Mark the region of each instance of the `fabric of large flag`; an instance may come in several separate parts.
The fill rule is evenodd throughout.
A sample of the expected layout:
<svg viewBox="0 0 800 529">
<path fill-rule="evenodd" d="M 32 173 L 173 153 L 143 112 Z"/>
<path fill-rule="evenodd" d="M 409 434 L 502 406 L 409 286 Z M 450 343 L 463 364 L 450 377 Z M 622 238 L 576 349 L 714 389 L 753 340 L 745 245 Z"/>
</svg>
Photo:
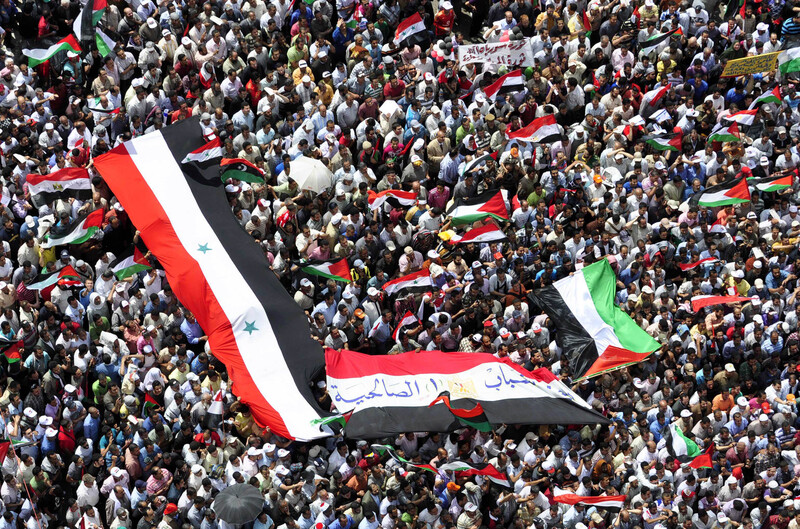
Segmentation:
<svg viewBox="0 0 800 529">
<path fill-rule="evenodd" d="M 676 423 L 671 423 L 668 427 L 663 437 L 663 440 L 667 449 L 671 456 L 683 462 L 688 461 L 702 453 L 697 444 L 691 439 L 686 436 Z"/>
<path fill-rule="evenodd" d="M 718 125 L 712 132 L 707 139 L 707 141 L 732 142 L 741 141 L 741 135 L 739 130 L 738 123 L 734 122 L 730 126 Z"/>
<path fill-rule="evenodd" d="M 745 110 L 728 115 L 721 118 L 724 120 L 735 122 L 741 125 L 749 126 L 753 124 L 755 116 L 759 109 L 748 109 L 750 110 Z"/>
<path fill-rule="evenodd" d="M 102 106 L 101 98 L 97 97 L 98 98 L 91 98 L 87 100 L 87 107 L 93 112 L 103 113 L 110 114 L 114 114 L 119 113 L 121 107 L 116 107 L 112 104 L 107 107 Z"/>
<path fill-rule="evenodd" d="M 381 288 L 390 296 L 404 289 L 411 289 L 428 288 L 433 285 L 433 283 L 428 269 L 424 268 L 422 270 L 397 278 L 384 284 Z"/>
<path fill-rule="evenodd" d="M 662 151 L 666 150 L 677 151 L 681 150 L 682 137 L 679 135 L 675 135 L 671 137 L 653 138 L 646 140 L 646 143 L 655 149 Z"/>
<path fill-rule="evenodd" d="M 384 356 L 374 356 L 348 351 L 336 351 L 328 349 L 326 353 L 327 389 L 338 412 L 353 412 L 345 430 L 346 436 L 356 438 L 376 438 L 409 431 L 430 431 L 445 432 L 464 427 L 461 421 L 446 405 L 431 405 L 444 391 L 448 391 L 450 407 L 471 410 L 480 404 L 487 421 L 492 424 L 596 424 L 609 422 L 550 373 L 530 372 L 511 362 L 488 354 L 431 351 Z"/>
<path fill-rule="evenodd" d="M 695 296 L 691 299 L 692 311 L 697 312 L 708 306 L 721 305 L 732 303 L 746 303 L 752 301 L 752 298 L 744 296 L 731 296 L 709 295 L 698 295 L 700 296 Z"/>
<path fill-rule="evenodd" d="M 44 290 L 57 284 L 66 287 L 70 287 L 79 286 L 83 284 L 80 276 L 72 266 L 68 265 L 55 272 L 39 274 L 24 286 L 29 290 Z"/>
<path fill-rule="evenodd" d="M 216 358 L 227 367 L 234 394 L 250 407 L 256 422 L 287 438 L 306 440 L 329 436 L 311 421 L 331 414 L 319 408 L 311 390 L 312 378 L 324 368 L 322 349 L 309 337 L 307 317 L 272 273 L 259 245 L 242 228 L 228 204 L 217 164 L 181 163 L 190 152 L 201 151 L 204 143 L 198 117 L 193 117 L 121 144 L 94 160 L 94 165 L 124 207 L 133 224 L 139 229 L 143 241 L 165 270 L 167 279 L 177 297 L 196 317 Z"/>
<path fill-rule="evenodd" d="M 687 271 L 695 268 L 704 264 L 711 264 L 716 262 L 719 260 L 715 257 L 707 257 L 709 258 L 700 259 L 696 261 L 687 263 L 680 263 L 679 268 L 683 271 Z"/>
<path fill-rule="evenodd" d="M 220 162 L 221 177 L 224 182 L 230 179 L 234 179 L 254 183 L 264 184 L 264 172 L 259 168 L 247 160 L 239 158 L 223 158 Z"/>
<path fill-rule="evenodd" d="M 561 494 L 553 496 L 554 502 L 569 505 L 582 505 L 586 507 L 594 507 L 604 509 L 622 509 L 627 497 L 625 495 L 609 496 L 605 495 L 597 496 L 582 496 L 574 494 Z"/>
<path fill-rule="evenodd" d="M 114 49 L 117 43 L 107 35 L 101 30 L 97 27 L 95 35 L 95 42 L 98 50 L 101 56 L 105 57 L 113 53 Z"/>
<path fill-rule="evenodd" d="M 73 23 L 73 31 L 81 42 L 93 42 L 95 34 L 95 28 L 102 18 L 107 8 L 107 0 L 88 0 L 84 5 L 80 14 Z"/>
<path fill-rule="evenodd" d="M 402 206 L 411 206 L 415 205 L 417 201 L 417 197 L 416 193 L 409 191 L 404 191 L 392 189 L 388 189 L 377 193 L 370 190 L 368 193 L 368 203 L 370 209 L 378 209 L 390 198 L 394 199 Z"/>
<path fill-rule="evenodd" d="M 557 330 L 557 340 L 569 363 L 574 378 L 587 378 L 642 361 L 661 346 L 614 303 L 616 292 L 616 276 L 608 261 L 604 259 L 581 269 L 572 275 L 544 288 L 532 291 L 529 296 L 537 306 L 546 312 L 555 323 Z"/>
<path fill-rule="evenodd" d="M 769 192 L 778 191 L 784 189 L 791 188 L 793 184 L 793 173 L 788 174 L 761 178 L 748 178 L 748 185 L 752 185 L 761 192 Z"/>
<path fill-rule="evenodd" d="M 323 277 L 337 281 L 348 282 L 352 281 L 351 273 L 346 259 L 344 258 L 334 261 L 316 262 L 305 264 L 301 266 L 301 270 L 306 273 Z"/>
<path fill-rule="evenodd" d="M 57 53 L 63 51 L 71 51 L 77 53 L 81 52 L 81 47 L 74 35 L 69 35 L 47 48 L 23 49 L 22 54 L 28 57 L 28 67 L 34 67 L 45 62 Z"/>
<path fill-rule="evenodd" d="M 101 228 L 104 218 L 104 213 L 102 209 L 97 209 L 72 221 L 69 225 L 62 229 L 51 228 L 50 232 L 46 235 L 41 245 L 42 248 L 49 248 L 60 245 L 69 244 L 81 244 L 87 241 Z"/>
<path fill-rule="evenodd" d="M 800 47 L 793 47 L 782 52 L 778 57 L 778 68 L 782 74 L 786 74 L 794 72 L 800 71 Z"/>
<path fill-rule="evenodd" d="M 490 217 L 502 222 L 509 219 L 508 208 L 504 199 L 501 191 L 485 191 L 479 195 L 466 199 L 457 199 L 447 212 L 447 216 L 452 219 L 452 225 L 457 226 L 468 224 Z"/>
<path fill-rule="evenodd" d="M 29 174 L 26 179 L 28 188 L 33 204 L 37 207 L 41 207 L 61 198 L 73 198 L 86 201 L 92 197 L 92 188 L 89 173 L 85 168 L 75 167 L 68 167 L 46 175 Z"/>
<path fill-rule="evenodd" d="M 455 236 L 451 238 L 449 242 L 453 244 L 484 243 L 493 242 L 499 242 L 508 240 L 505 234 L 493 221 L 483 226 L 468 231 L 462 236 Z"/>
<path fill-rule="evenodd" d="M 670 31 L 656 35 L 654 35 L 646 40 L 640 43 L 641 48 L 644 53 L 649 53 L 655 49 L 663 43 L 667 42 L 670 38 L 670 37 L 678 32 L 678 28 L 677 28 Z"/>
<path fill-rule="evenodd" d="M 516 91 L 524 89 L 525 83 L 525 79 L 522 73 L 522 70 L 518 69 L 508 73 L 502 76 L 483 90 L 484 94 L 489 101 L 493 100 L 497 95 Z"/>
<path fill-rule="evenodd" d="M 546 143 L 555 140 L 561 136 L 561 129 L 556 122 L 555 115 L 551 114 L 535 119 L 524 127 L 516 131 L 506 133 L 507 139 L 515 139 L 519 141 L 538 143 Z"/>
<path fill-rule="evenodd" d="M 754 100 L 750 105 L 749 109 L 754 109 L 759 105 L 765 103 L 774 103 L 780 105 L 782 102 L 782 98 L 780 86 L 776 86 L 776 87 L 769 91 L 765 92 Z"/>
<path fill-rule="evenodd" d="M 747 182 L 744 178 L 736 178 L 726 182 L 707 188 L 703 191 L 692 196 L 690 200 L 690 205 L 698 205 L 708 207 L 713 207 L 743 203 L 750 201 L 750 194 Z"/>
<path fill-rule="evenodd" d="M 109 264 L 109 268 L 118 280 L 122 280 L 135 274 L 152 268 L 142 252 L 135 246 L 120 256 Z"/>
<path fill-rule="evenodd" d="M 415 13 L 401 22 L 397 27 L 394 38 L 394 44 L 399 46 L 403 42 L 411 37 L 420 33 L 426 34 L 426 29 L 425 24 L 419 13 L 415 11 Z"/>
</svg>

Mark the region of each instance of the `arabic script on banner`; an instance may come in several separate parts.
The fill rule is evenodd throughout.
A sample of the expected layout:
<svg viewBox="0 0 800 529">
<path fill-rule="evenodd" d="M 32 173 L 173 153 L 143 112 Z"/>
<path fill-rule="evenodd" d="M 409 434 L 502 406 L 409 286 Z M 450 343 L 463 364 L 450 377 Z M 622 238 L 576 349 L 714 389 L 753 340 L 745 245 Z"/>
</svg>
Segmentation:
<svg viewBox="0 0 800 529">
<path fill-rule="evenodd" d="M 530 44 L 526 39 L 519 41 L 515 41 L 496 43 L 464 45 L 458 47 L 458 55 L 460 64 L 466 64 L 479 62 L 499 66 L 534 66 L 534 56 L 532 48 Z"/>
</svg>

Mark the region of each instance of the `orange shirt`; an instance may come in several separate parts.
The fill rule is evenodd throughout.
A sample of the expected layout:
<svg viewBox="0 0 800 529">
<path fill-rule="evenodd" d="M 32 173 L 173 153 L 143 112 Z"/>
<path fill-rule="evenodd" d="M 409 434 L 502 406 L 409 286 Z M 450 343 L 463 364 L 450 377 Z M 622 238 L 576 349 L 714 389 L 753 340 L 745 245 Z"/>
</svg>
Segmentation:
<svg viewBox="0 0 800 529">
<path fill-rule="evenodd" d="M 727 399 L 723 398 L 722 393 L 713 398 L 712 405 L 712 410 L 720 410 L 726 412 L 730 411 L 733 407 L 735 405 L 735 401 L 729 393 Z"/>
</svg>

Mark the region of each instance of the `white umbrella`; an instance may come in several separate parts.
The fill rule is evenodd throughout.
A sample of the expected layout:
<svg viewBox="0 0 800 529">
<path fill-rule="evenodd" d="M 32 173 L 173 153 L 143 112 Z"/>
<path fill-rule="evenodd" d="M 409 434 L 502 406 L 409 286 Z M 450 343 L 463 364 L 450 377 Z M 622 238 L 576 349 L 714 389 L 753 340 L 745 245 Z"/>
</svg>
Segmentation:
<svg viewBox="0 0 800 529">
<path fill-rule="evenodd" d="M 300 189 L 319 193 L 333 186 L 333 175 L 329 169 L 317 159 L 301 156 L 290 162 L 290 170 L 289 177 L 293 179 L 298 185 Z"/>
</svg>

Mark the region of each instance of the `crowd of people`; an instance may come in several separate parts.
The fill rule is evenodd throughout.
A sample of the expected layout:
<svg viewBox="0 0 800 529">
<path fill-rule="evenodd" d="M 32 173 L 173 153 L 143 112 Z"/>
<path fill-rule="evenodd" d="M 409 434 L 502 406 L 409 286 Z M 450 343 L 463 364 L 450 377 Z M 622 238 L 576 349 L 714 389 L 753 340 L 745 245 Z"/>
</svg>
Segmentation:
<svg viewBox="0 0 800 529">
<path fill-rule="evenodd" d="M 0 528 L 228 529 L 213 508 L 218 493 L 234 483 L 251 483 L 264 493 L 264 510 L 246 529 L 734 529 L 800 529 L 800 423 L 796 399 L 800 391 L 798 182 L 778 191 L 751 190 L 751 200 L 734 206 L 702 208 L 691 197 L 734 178 L 798 175 L 800 128 L 796 74 L 773 71 L 722 78 L 729 60 L 790 49 L 800 41 L 800 6 L 789 1 L 523 0 L 340 0 L 110 1 L 97 25 L 114 47 L 90 43 L 31 68 L 21 50 L 48 47 L 70 34 L 84 7 L 76 0 L 3 0 L 0 4 L 0 155 L 2 175 L 0 243 L 0 339 L 7 351 L 0 360 L 0 422 L 8 451 L 2 462 Z M 407 432 L 387 440 L 405 459 L 437 466 L 455 459 L 491 464 L 509 477 L 511 489 L 479 477 L 425 471 L 373 453 L 370 441 L 337 436 L 312 443 L 292 442 L 255 423 L 248 407 L 231 394 L 228 377 L 194 316 L 175 298 L 155 255 L 151 269 L 119 281 L 108 266 L 140 237 L 92 162 L 128 139 L 198 116 L 203 132 L 220 138 L 226 158 L 242 158 L 263 170 L 264 184 L 230 181 L 224 186 L 234 214 L 263 250 L 273 273 L 308 316 L 311 335 L 324 347 L 378 355 L 435 350 L 495 355 L 530 369 L 547 367 L 613 423 L 606 425 L 495 425 L 495 431 Z M 527 295 L 601 259 L 608 259 L 618 276 L 616 303 L 662 346 L 644 362 L 579 382 L 560 343 L 559 328 Z M 458 63 L 458 48 L 475 42 L 528 42 L 535 62 L 521 66 L 525 84 L 487 97 L 483 90 L 515 67 Z M 70 167 L 89 169 L 93 197 L 35 204 L 26 179 Z M 489 218 L 456 228 L 446 214 L 451 203 L 503 190 L 509 219 Z M 83 244 L 43 248 L 42 239 L 97 208 L 104 212 L 103 229 Z M 777 86 L 781 97 L 763 104 L 735 142 L 706 141 L 712 130 Z M 333 173 L 332 185 L 318 193 L 302 189 L 292 176 L 292 162 L 302 156 L 320 159 Z M 663 438 L 673 423 L 711 457 L 711 465 L 696 468 L 673 457 Z M 559 137 L 543 145 L 510 140 L 507 135 L 546 115 L 554 115 Z M 303 273 L 301 261 L 347 259 L 352 282 L 328 281 Z M 435 284 L 427 293 L 384 293 L 387 281 L 427 268 Z M 553 497 L 566 494 L 625 496 L 622 509 L 558 503 Z M 481 244 L 455 244 L 455 237 L 493 221 L 508 240 Z M 40 290 L 27 288 L 38 276 L 71 265 L 82 280 Z M 692 311 L 691 298 L 701 295 L 745 295 L 751 300 Z M 413 205 L 393 199 L 370 209 L 369 194 L 391 189 L 413 192 Z M 418 14 L 427 30 L 396 43 L 397 25 Z M 217 391 L 225 392 L 225 421 L 210 429 L 207 412 Z M 680 150 L 656 150 L 646 138 L 679 137 Z M 644 93 L 669 87 L 651 110 L 643 111 Z M 313 388 L 321 406 L 333 410 L 323 382 Z M 409 310 L 420 322 L 394 331 Z M 645 40 L 672 31 L 655 47 Z"/>
</svg>

